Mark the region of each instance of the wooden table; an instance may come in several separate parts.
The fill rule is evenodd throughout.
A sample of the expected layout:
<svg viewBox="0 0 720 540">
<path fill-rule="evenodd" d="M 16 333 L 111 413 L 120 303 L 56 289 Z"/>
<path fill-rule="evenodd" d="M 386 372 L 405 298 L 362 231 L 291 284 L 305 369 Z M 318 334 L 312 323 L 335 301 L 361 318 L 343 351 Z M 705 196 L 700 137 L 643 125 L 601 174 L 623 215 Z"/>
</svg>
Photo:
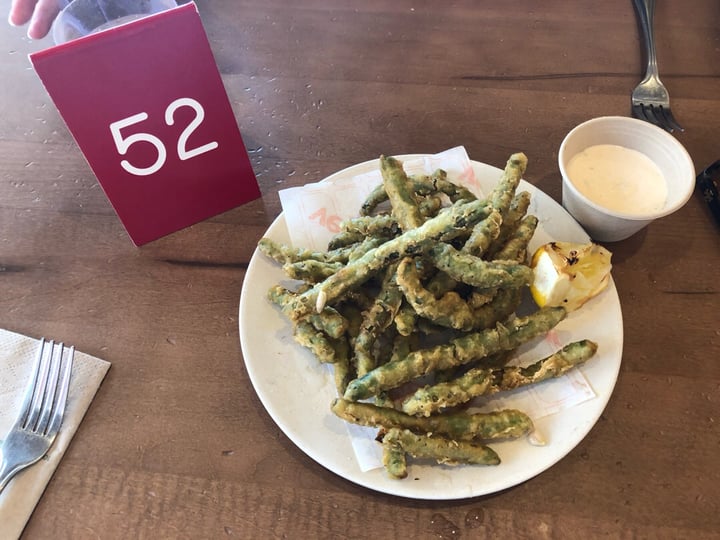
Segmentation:
<svg viewBox="0 0 720 540">
<path fill-rule="evenodd" d="M 613 251 L 613 274 L 622 304 L 625 340 L 620 376 L 605 412 L 587 437 L 554 467 L 522 484 L 487 497 L 449 502 L 405 500 L 358 487 L 318 465 L 291 442 L 267 415 L 246 374 L 238 336 L 238 301 L 246 269 L 259 238 L 280 211 L 278 190 L 319 180 L 336 170 L 380 155 L 439 151 L 463 144 L 473 159 L 501 167 L 512 152 L 523 150 L 530 158 L 526 179 L 559 201 L 561 188 L 556 156 L 562 138 L 573 126 L 591 117 L 629 114 L 629 95 L 643 72 L 638 30 L 631 1 L 455 2 L 449 8 L 433 2 L 261 1 L 199 0 L 199 8 L 264 197 L 139 248 L 134 247 L 28 61 L 27 53 L 49 46 L 49 41 L 28 42 L 23 29 L 3 28 L 0 97 L 0 327 L 34 336 L 57 337 L 113 365 L 26 529 L 27 538 L 467 538 L 718 537 L 720 529 L 720 232 L 697 193 L 682 209 L 627 240 L 606 246 Z M 720 157 L 720 14 L 714 1 L 658 2 L 655 21 L 660 69 L 685 132 L 676 134 L 700 170 Z M 1 0 L 0 11 L 6 13 L 10 0 Z"/>
</svg>

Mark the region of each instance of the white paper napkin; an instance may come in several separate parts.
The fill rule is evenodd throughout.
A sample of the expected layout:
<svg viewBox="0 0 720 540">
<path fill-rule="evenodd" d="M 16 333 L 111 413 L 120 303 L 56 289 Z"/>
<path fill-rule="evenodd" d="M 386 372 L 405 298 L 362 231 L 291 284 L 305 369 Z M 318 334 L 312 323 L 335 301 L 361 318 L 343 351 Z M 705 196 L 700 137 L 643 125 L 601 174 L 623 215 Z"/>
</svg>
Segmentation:
<svg viewBox="0 0 720 540">
<path fill-rule="evenodd" d="M 66 411 L 61 429 L 47 455 L 34 465 L 17 474 L 0 494 L 0 539 L 10 539 L 19 537 L 70 442 L 104 377 L 110 367 L 110 363 L 83 353 L 76 350 L 71 375 Z M 39 341 L 16 333 L 0 329 L 0 440 L 4 439 L 14 423 L 31 377 Z"/>
</svg>

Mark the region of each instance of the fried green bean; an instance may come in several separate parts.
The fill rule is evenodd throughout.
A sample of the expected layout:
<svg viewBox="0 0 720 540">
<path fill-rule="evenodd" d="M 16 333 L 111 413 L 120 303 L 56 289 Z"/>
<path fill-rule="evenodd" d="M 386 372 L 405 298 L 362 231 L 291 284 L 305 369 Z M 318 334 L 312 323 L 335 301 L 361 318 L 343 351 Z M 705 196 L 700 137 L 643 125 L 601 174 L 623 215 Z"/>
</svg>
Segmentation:
<svg viewBox="0 0 720 540">
<path fill-rule="evenodd" d="M 500 212 L 493 210 L 488 217 L 476 224 L 473 228 L 462 249 L 462 252 L 478 257 L 482 257 L 495 240 L 501 230 L 501 226 L 503 221 Z M 428 283 L 427 288 L 432 294 L 438 297 L 456 288 L 458 282 L 443 271 L 439 271 Z"/>
<path fill-rule="evenodd" d="M 471 369 L 479 368 L 494 369 L 504 367 L 512 357 L 514 350 L 508 350 L 488 356 L 484 358 L 473 361 L 466 365 L 453 367 L 447 370 L 436 371 L 433 375 L 434 385 L 451 381 L 458 378 Z"/>
<path fill-rule="evenodd" d="M 354 247 L 364 240 L 366 236 L 359 232 L 355 231 L 340 231 L 331 238 L 328 243 L 328 250 L 337 250 Z"/>
<path fill-rule="evenodd" d="M 313 260 L 323 262 L 347 262 L 347 255 L 339 251 L 326 252 L 319 252 L 302 248 L 295 248 L 275 241 L 266 237 L 262 237 L 258 243 L 258 249 L 266 256 L 281 264 L 293 263 L 308 260 Z"/>
<path fill-rule="evenodd" d="M 352 262 L 359 259 L 369 251 L 378 247 L 391 238 L 388 237 L 368 237 L 349 252 L 348 263 Z"/>
<path fill-rule="evenodd" d="M 473 309 L 473 329 L 483 329 L 491 327 L 499 320 L 503 320 L 514 312 L 518 307 L 522 299 L 522 289 L 518 288 L 505 288 L 496 291 L 491 301 Z"/>
<path fill-rule="evenodd" d="M 427 289 L 423 288 L 419 276 L 411 262 L 404 260 L 398 268 L 398 283 L 406 298 L 416 314 L 425 318 L 437 325 L 463 331 L 485 329 L 513 313 L 522 299 L 520 288 L 486 289 L 472 291 L 467 301 L 460 297 L 456 291 L 445 292 L 448 285 L 456 282 L 444 272 L 439 273 L 444 278 L 432 280 Z M 429 290 L 432 285 L 437 293 Z"/>
<path fill-rule="evenodd" d="M 340 224 L 341 231 L 334 236 L 329 240 L 328 249 L 333 250 L 362 241 L 368 237 L 379 237 L 387 239 L 397 236 L 401 232 L 400 227 L 397 221 L 394 217 L 387 215 L 381 215 L 377 216 L 364 216 L 347 219 Z"/>
<path fill-rule="evenodd" d="M 450 330 L 446 327 L 436 324 L 432 321 L 423 317 L 417 317 L 416 327 L 417 331 L 425 336 L 440 336 L 447 337 Z"/>
<path fill-rule="evenodd" d="M 361 217 L 367 217 L 371 216 L 377 207 L 384 202 L 388 200 L 388 196 L 382 183 L 381 183 L 368 195 L 362 204 L 359 213 Z"/>
<path fill-rule="evenodd" d="M 459 283 L 446 273 L 438 270 L 433 277 L 427 282 L 427 290 L 437 298 L 440 297 L 448 292 L 452 291 L 458 287 Z"/>
<path fill-rule="evenodd" d="M 489 213 L 489 205 L 483 201 L 473 201 L 468 203 L 454 205 L 442 211 L 435 217 L 428 220 L 419 227 L 406 232 L 369 251 L 362 257 L 350 263 L 325 280 L 304 293 L 292 299 L 288 315 L 296 320 L 308 314 L 314 309 L 321 310 L 327 302 L 333 302 L 352 289 L 359 286 L 389 263 L 396 261 L 407 255 L 422 251 L 428 242 L 439 237 L 450 237 L 461 232 L 464 227 L 473 225 Z"/>
<path fill-rule="evenodd" d="M 387 473 L 393 478 L 398 479 L 402 479 L 407 477 L 407 464 L 405 452 L 398 441 L 388 437 L 387 434 L 383 437 L 382 444 L 383 450 L 382 459 L 383 465 Z"/>
<path fill-rule="evenodd" d="M 495 298 L 497 294 L 497 290 L 492 290 L 484 289 L 486 290 L 476 289 L 471 292 L 467 300 L 468 305 L 474 310 L 481 308 L 487 305 Z"/>
<path fill-rule="evenodd" d="M 312 259 L 307 259 L 299 261 L 286 263 L 283 266 L 283 270 L 287 276 L 293 279 L 304 281 L 311 283 L 317 283 L 322 281 L 336 272 L 345 265 L 337 262 L 324 262 Z"/>
<path fill-rule="evenodd" d="M 322 363 L 334 363 L 336 360 L 336 351 L 328 336 L 324 332 L 317 330 L 309 321 L 303 320 L 294 325 L 293 336 L 297 343 L 310 350 L 317 358 Z"/>
<path fill-rule="evenodd" d="M 414 332 L 417 321 L 417 313 L 409 303 L 403 303 L 400 308 L 394 320 L 396 328 L 399 334 L 403 336 L 409 336 Z"/>
<path fill-rule="evenodd" d="M 348 330 L 348 321 L 337 310 L 330 306 L 325 306 L 321 312 L 314 312 L 309 314 L 301 320 L 311 323 L 315 329 L 326 334 L 330 337 L 334 338 L 338 338 Z M 291 300 L 298 295 L 278 285 L 270 288 L 268 292 L 268 298 L 282 309 L 285 314 Z"/>
<path fill-rule="evenodd" d="M 400 161 L 390 156 L 380 156 L 380 168 L 383 179 L 383 184 L 391 205 L 391 215 L 396 218 L 402 230 L 406 231 L 417 228 L 422 224 L 424 220 L 420 212 L 417 199 L 412 190 L 406 174 Z"/>
<path fill-rule="evenodd" d="M 358 232 L 365 236 L 374 236 L 391 237 L 395 236 L 401 232 L 400 226 L 395 218 L 389 215 L 378 215 L 380 216 L 350 218 L 342 222 L 340 226 L 342 231 L 351 232 Z"/>
<path fill-rule="evenodd" d="M 339 396 L 343 395 L 349 381 L 353 379 L 355 373 L 352 369 L 350 356 L 350 348 L 347 336 L 332 341 L 331 344 L 335 352 L 335 360 L 333 363 L 333 372 L 336 391 Z"/>
<path fill-rule="evenodd" d="M 400 448 L 406 453 L 416 458 L 427 458 L 432 459 L 441 464 L 452 465 L 464 464 L 497 465 L 501 462 L 497 453 L 489 447 L 473 441 L 457 441 L 435 434 L 419 435 L 407 430 L 393 428 L 388 431 L 383 438 L 383 447 Z M 402 475 L 402 470 L 397 466 L 403 463 L 391 463 L 392 469 L 387 471 L 393 476 Z M 397 460 L 395 451 L 392 456 Z"/>
<path fill-rule="evenodd" d="M 523 264 L 527 261 L 527 248 L 538 225 L 538 218 L 532 215 L 527 215 L 520 223 L 512 235 L 503 247 L 497 252 L 492 257 L 497 260 L 511 260 Z"/>
<path fill-rule="evenodd" d="M 500 233 L 503 220 L 499 211 L 493 210 L 489 216 L 475 225 L 468 239 L 463 246 L 462 251 L 469 254 L 477 257 L 481 257 Z"/>
<path fill-rule="evenodd" d="M 494 328 L 467 334 L 440 345 L 412 352 L 402 360 L 385 364 L 350 382 L 344 395 L 345 399 L 356 401 L 376 395 L 382 391 L 395 388 L 411 380 L 438 369 L 446 369 L 505 350 L 513 349 L 539 335 L 546 333 L 560 322 L 566 315 L 566 309 L 545 307 L 526 317 L 515 318 L 505 325 L 498 323 Z"/>
<path fill-rule="evenodd" d="M 437 298 L 429 291 L 423 287 L 413 258 L 407 257 L 402 260 L 398 267 L 397 274 L 397 283 L 408 302 L 418 315 L 426 318 L 439 325 L 464 331 L 471 331 L 474 323 L 472 310 L 456 291 L 450 291 Z"/>
<path fill-rule="evenodd" d="M 498 211 L 504 219 L 507 213 L 516 190 L 527 166 L 527 156 L 523 153 L 516 153 L 511 155 L 507 162 L 502 175 L 499 181 L 493 189 L 488 198 L 494 209 Z"/>
<path fill-rule="evenodd" d="M 440 243 L 430 248 L 429 255 L 437 268 L 450 276 L 454 280 L 483 289 L 506 288 L 517 288 L 531 284 L 534 277 L 533 271 L 529 266 L 510 260 L 499 260 L 487 261 L 466 253 L 459 251 L 449 244 Z"/>
<path fill-rule="evenodd" d="M 464 187 L 453 183 L 447 180 L 447 172 L 441 169 L 438 169 L 430 175 L 411 175 L 407 177 L 413 192 L 418 195 L 427 196 L 441 193 L 447 195 L 451 202 L 456 202 L 460 200 L 470 201 L 477 199 L 474 195 Z M 372 214 L 379 205 L 388 200 L 384 185 L 380 183 L 370 194 L 366 199 L 361 206 L 360 213 L 361 216 L 368 216 Z"/>
<path fill-rule="evenodd" d="M 258 248 L 263 254 L 279 263 L 284 265 L 283 269 L 290 268 L 286 271 L 294 279 L 303 279 L 302 274 L 308 271 L 301 264 L 314 265 L 319 268 L 321 264 L 327 264 L 328 268 L 333 266 L 337 267 L 361 256 L 370 249 L 376 247 L 396 234 L 399 229 L 396 228 L 396 233 L 383 236 L 367 235 L 359 232 L 347 233 L 355 235 L 354 238 L 343 238 L 347 242 L 330 247 L 330 251 L 320 252 L 302 248 L 295 248 L 275 241 L 269 238 L 262 238 L 258 244 Z"/>
<path fill-rule="evenodd" d="M 421 191 L 421 185 L 427 185 L 432 192 L 437 192 L 445 194 L 453 203 L 459 200 L 471 201 L 477 198 L 466 188 L 447 180 L 447 172 L 442 169 L 436 169 L 430 177 L 424 176 L 418 177 L 410 176 L 414 189 L 419 192 Z"/>
<path fill-rule="evenodd" d="M 533 430 L 533 424 L 528 415 L 518 410 L 510 409 L 486 413 L 445 412 L 427 417 L 411 416 L 401 411 L 364 402 L 353 402 L 337 397 L 331 404 L 331 411 L 337 416 L 349 422 L 364 426 L 373 427 L 408 429 L 419 434 L 435 433 L 447 436 L 458 441 L 463 440 L 490 440 L 522 437 Z"/>
<path fill-rule="evenodd" d="M 531 196 L 526 190 L 516 194 L 512 200 L 509 208 L 506 214 L 502 219 L 502 223 L 499 232 L 497 236 L 487 248 L 484 252 L 488 253 L 493 253 L 499 251 L 513 234 L 521 221 L 525 216 L 529 207 Z"/>
<path fill-rule="evenodd" d="M 493 373 L 493 384 L 488 393 L 510 390 L 563 375 L 571 369 L 585 362 L 596 354 L 599 344 L 587 339 L 583 339 L 566 345 L 561 350 L 546 358 L 525 367 L 508 366 Z"/>
<path fill-rule="evenodd" d="M 531 197 L 530 193 L 526 191 L 521 191 L 523 192 L 516 193 L 512 200 L 507 214 L 503 220 L 505 224 L 510 226 L 517 225 L 526 214 L 528 210 L 531 201 Z"/>
<path fill-rule="evenodd" d="M 332 307 L 328 306 L 320 313 L 311 313 L 306 319 L 318 330 L 325 333 L 330 337 L 336 339 L 341 337 L 348 330 L 348 321 Z"/>
<path fill-rule="evenodd" d="M 386 268 L 386 274 L 380 291 L 376 298 L 372 307 L 366 312 L 354 345 L 355 362 L 358 376 L 362 376 L 375 367 L 376 361 L 372 353 L 372 348 L 379 335 L 387 329 L 393 321 L 400 307 L 403 297 L 396 281 L 396 263 Z"/>
<path fill-rule="evenodd" d="M 582 340 L 567 345 L 557 352 L 526 367 L 509 366 L 498 369 L 490 369 L 482 367 L 471 369 L 456 379 L 421 388 L 402 402 L 402 410 L 407 414 L 428 416 L 445 408 L 453 407 L 467 402 L 476 397 L 513 389 L 560 376 L 591 358 L 597 350 L 597 344 L 589 340 Z"/>
<path fill-rule="evenodd" d="M 436 215 L 438 211 L 442 208 L 443 202 L 441 198 L 437 196 L 431 195 L 420 198 L 418 202 L 418 206 L 421 217 L 422 216 L 423 220 L 432 217 Z"/>
<path fill-rule="evenodd" d="M 410 175 L 408 178 L 412 189 L 415 193 L 425 196 L 433 194 L 445 194 L 453 203 L 462 200 L 470 201 L 476 198 L 468 189 L 464 187 L 447 180 L 447 172 L 442 169 L 437 169 L 430 175 L 420 174 Z"/>
<path fill-rule="evenodd" d="M 279 307 L 284 308 L 289 302 L 291 298 L 297 294 L 279 285 L 274 285 L 269 288 L 267 293 L 268 299 Z"/>
</svg>

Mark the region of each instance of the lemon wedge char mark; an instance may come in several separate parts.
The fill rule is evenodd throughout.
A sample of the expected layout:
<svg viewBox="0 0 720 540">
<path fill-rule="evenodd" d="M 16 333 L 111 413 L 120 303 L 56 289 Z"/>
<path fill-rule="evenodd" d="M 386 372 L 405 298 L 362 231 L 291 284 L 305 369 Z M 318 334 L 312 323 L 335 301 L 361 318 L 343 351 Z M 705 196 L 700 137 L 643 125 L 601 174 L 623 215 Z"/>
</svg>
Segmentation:
<svg viewBox="0 0 720 540">
<path fill-rule="evenodd" d="M 537 249 L 533 255 L 531 263 L 534 273 L 534 280 L 530 288 L 534 300 L 539 307 L 550 306 L 563 306 L 568 311 L 574 311 L 605 289 L 609 281 L 612 254 L 605 248 L 593 243 L 550 242 Z"/>
</svg>

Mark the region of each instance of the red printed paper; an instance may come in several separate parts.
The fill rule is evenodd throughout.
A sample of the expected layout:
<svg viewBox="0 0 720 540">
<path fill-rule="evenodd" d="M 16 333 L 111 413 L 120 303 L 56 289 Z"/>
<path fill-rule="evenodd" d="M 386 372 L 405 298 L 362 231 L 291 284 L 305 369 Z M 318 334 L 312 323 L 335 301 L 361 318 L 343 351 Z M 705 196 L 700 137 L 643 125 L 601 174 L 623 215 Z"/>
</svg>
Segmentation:
<svg viewBox="0 0 720 540">
<path fill-rule="evenodd" d="M 260 192 L 229 101 L 195 5 L 191 3 L 33 54 L 29 58 L 134 243 L 143 244 L 259 197 Z"/>
</svg>

